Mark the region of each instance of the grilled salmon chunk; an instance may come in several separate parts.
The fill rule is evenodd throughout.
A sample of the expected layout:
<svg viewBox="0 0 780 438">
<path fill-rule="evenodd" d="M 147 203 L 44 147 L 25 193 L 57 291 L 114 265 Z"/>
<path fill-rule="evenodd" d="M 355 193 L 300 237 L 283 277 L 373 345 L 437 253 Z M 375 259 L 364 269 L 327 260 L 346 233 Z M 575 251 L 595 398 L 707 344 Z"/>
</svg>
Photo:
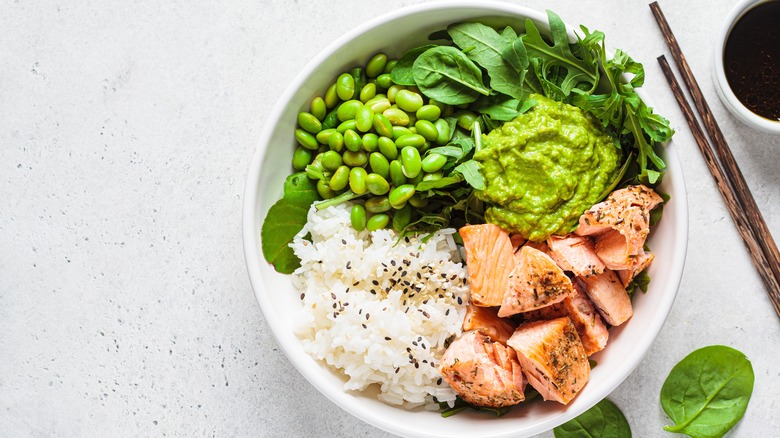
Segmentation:
<svg viewBox="0 0 780 438">
<path fill-rule="evenodd" d="M 478 225 L 468 225 L 459 229 L 459 233 L 462 238 L 466 252 L 467 266 L 471 291 L 471 301 L 478 306 L 497 306 L 501 305 L 504 293 L 507 288 L 510 274 L 515 265 L 515 259 L 513 253 L 513 247 L 507 232 L 493 224 L 482 224 Z"/>
<path fill-rule="evenodd" d="M 489 337 L 491 341 L 499 342 L 505 345 L 507 340 L 515 330 L 515 326 L 508 319 L 504 319 L 497 316 L 497 307 L 481 307 L 469 304 L 467 308 L 462 327 L 464 332 L 476 330 Z"/>
<path fill-rule="evenodd" d="M 596 254 L 593 242 L 587 237 L 571 234 L 567 236 L 551 236 L 547 241 L 552 257 L 563 270 L 572 272 L 577 276 L 588 276 L 598 274 L 604 271 L 605 266 L 602 261 Z"/>
<path fill-rule="evenodd" d="M 497 342 L 493 342 L 477 330 L 466 332 L 459 338 L 452 342 L 442 357 L 439 368 L 444 378 L 461 397 L 472 405 L 486 407 L 503 407 L 515 405 L 524 400 L 525 381 L 515 351 Z"/>
<path fill-rule="evenodd" d="M 578 277 L 578 280 L 582 282 L 587 293 L 596 308 L 606 322 L 613 326 L 621 325 L 633 315 L 633 311 L 630 298 L 622 283 L 614 271 L 607 269 L 601 274 L 595 276 L 585 277 Z"/>
<path fill-rule="evenodd" d="M 572 285 L 571 281 L 549 256 L 527 244 L 521 248 L 520 258 L 510 276 L 509 283 L 498 313 L 498 317 L 504 317 L 541 308 L 561 301 L 572 292 Z"/>
<path fill-rule="evenodd" d="M 586 354 L 575 327 L 568 317 L 555 318 L 557 319 L 531 322 L 520 325 L 507 343 L 515 350 L 528 382 L 540 393 L 545 400 L 554 400 L 567 405 L 588 381 L 590 368 Z"/>
</svg>

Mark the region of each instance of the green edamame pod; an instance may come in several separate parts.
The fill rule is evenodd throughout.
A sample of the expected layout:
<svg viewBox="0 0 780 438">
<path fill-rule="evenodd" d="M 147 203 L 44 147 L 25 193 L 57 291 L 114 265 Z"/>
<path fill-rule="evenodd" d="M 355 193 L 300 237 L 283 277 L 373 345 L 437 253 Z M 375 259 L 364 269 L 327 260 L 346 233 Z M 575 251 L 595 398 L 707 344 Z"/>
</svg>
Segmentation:
<svg viewBox="0 0 780 438">
<path fill-rule="evenodd" d="M 334 191 L 339 191 L 345 188 L 348 184 L 349 180 L 350 170 L 348 166 L 343 165 L 337 169 L 332 176 L 329 183 L 329 187 Z"/>
<path fill-rule="evenodd" d="M 361 167 L 354 167 L 350 170 L 349 179 L 349 185 L 351 190 L 356 194 L 361 195 L 367 191 L 366 180 L 367 173 L 365 169 Z"/>
<path fill-rule="evenodd" d="M 338 84 L 334 83 L 327 89 L 323 99 L 328 109 L 333 108 L 337 105 L 339 101 L 339 97 L 337 91 L 337 85 Z"/>
<path fill-rule="evenodd" d="M 416 117 L 420 120 L 427 120 L 432 122 L 438 119 L 441 115 L 441 108 L 435 105 L 429 104 L 420 107 L 416 112 Z"/>
<path fill-rule="evenodd" d="M 445 165 L 447 161 L 447 157 L 443 155 L 436 153 L 431 153 L 425 157 L 422 161 L 421 166 L 422 170 L 428 173 L 433 173 L 438 171 Z"/>
<path fill-rule="evenodd" d="M 310 105 L 310 113 L 314 115 L 318 120 L 322 121 L 327 113 L 327 106 L 322 97 L 315 97 L 312 101 Z"/>
<path fill-rule="evenodd" d="M 353 96 L 357 97 L 360 91 L 367 83 L 367 77 L 363 69 L 358 66 L 350 71 L 350 74 L 353 78 L 355 84 L 354 87 L 355 92 Z"/>
<path fill-rule="evenodd" d="M 411 221 L 412 215 L 412 210 L 411 206 L 407 204 L 400 209 L 394 212 L 392 220 L 392 225 L 395 230 L 399 232 L 403 231 L 406 227 Z"/>
<path fill-rule="evenodd" d="M 365 208 L 368 212 L 373 213 L 380 213 L 388 211 L 392 208 L 390 204 L 387 196 L 378 196 L 366 200 L 365 204 Z"/>
<path fill-rule="evenodd" d="M 395 97 L 395 101 L 398 107 L 408 112 L 414 113 L 423 106 L 423 97 L 416 92 L 412 91 L 408 89 L 404 89 L 398 91 Z"/>
<path fill-rule="evenodd" d="M 406 203 L 415 193 L 415 189 L 414 185 L 410 184 L 404 184 L 394 188 L 389 194 L 388 197 L 391 206 L 396 209 L 399 209 L 406 205 Z"/>
<path fill-rule="evenodd" d="M 384 213 L 373 214 L 367 221 L 366 229 L 370 231 L 374 231 L 385 228 L 388 225 L 390 217 Z"/>
<path fill-rule="evenodd" d="M 341 132 L 335 130 L 328 136 L 328 144 L 331 150 L 339 152 L 343 149 L 344 143 L 344 138 Z"/>
<path fill-rule="evenodd" d="M 351 224 L 354 229 L 358 231 L 362 231 L 366 228 L 367 222 L 367 215 L 366 210 L 364 206 L 360 204 L 354 204 L 351 209 L 350 214 L 350 218 Z"/>
<path fill-rule="evenodd" d="M 345 102 L 340 105 L 337 110 L 337 115 L 339 120 L 343 122 L 354 118 L 359 108 L 363 106 L 362 102 L 353 99 Z"/>
<path fill-rule="evenodd" d="M 297 117 L 297 121 L 299 126 L 306 131 L 312 134 L 318 134 L 322 129 L 322 125 L 319 119 L 312 114 L 307 112 L 300 112 Z"/>
<path fill-rule="evenodd" d="M 353 98 L 355 91 L 355 79 L 351 74 L 347 73 L 342 73 L 338 78 L 336 82 L 336 93 L 341 100 L 347 101 Z"/>
<path fill-rule="evenodd" d="M 373 173 L 377 174 L 381 176 L 386 179 L 389 178 L 389 162 L 385 156 L 379 152 L 372 152 L 369 157 L 369 165 Z"/>
<path fill-rule="evenodd" d="M 369 132 L 363 135 L 362 140 L 363 150 L 370 153 L 376 151 L 378 148 L 378 137 L 374 132 Z"/>
<path fill-rule="evenodd" d="M 341 167 L 343 163 L 341 155 L 338 152 L 331 150 L 323 153 L 321 159 L 323 167 L 327 170 L 334 171 Z"/>
<path fill-rule="evenodd" d="M 390 188 L 389 184 L 385 178 L 378 174 L 374 173 L 369 173 L 366 178 L 366 182 L 367 188 L 369 192 L 375 195 L 382 195 L 387 194 Z"/>
<path fill-rule="evenodd" d="M 373 124 L 373 119 L 374 113 L 372 109 L 366 106 L 361 106 L 357 111 L 355 115 L 356 127 L 359 131 L 364 132 L 368 132 L 372 128 Z"/>
<path fill-rule="evenodd" d="M 343 134 L 344 138 L 344 142 L 345 146 L 348 151 L 357 152 L 362 149 L 362 139 L 358 133 L 351 129 L 347 129 Z"/>
<path fill-rule="evenodd" d="M 362 167 L 366 165 L 368 161 L 368 157 L 366 153 L 361 150 L 356 152 L 348 150 L 343 152 L 342 159 L 345 165 L 352 167 Z"/>
<path fill-rule="evenodd" d="M 302 129 L 295 129 L 294 135 L 299 144 L 304 147 L 311 150 L 317 150 L 319 147 L 316 137 L 312 134 Z"/>
<path fill-rule="evenodd" d="M 398 187 L 407 183 L 407 179 L 403 173 L 401 161 L 396 159 L 391 161 L 389 165 L 389 169 L 391 180 L 394 186 Z"/>
<path fill-rule="evenodd" d="M 377 87 L 375 83 L 367 83 L 361 90 L 359 94 L 359 100 L 364 103 L 370 100 L 376 95 L 376 91 Z"/>
<path fill-rule="evenodd" d="M 322 121 L 322 130 L 330 129 L 334 129 L 339 123 L 337 112 L 337 108 L 327 113 L 325 117 Z"/>
<path fill-rule="evenodd" d="M 372 78 L 378 77 L 384 70 L 387 64 L 387 55 L 380 53 L 378 53 L 371 58 L 368 62 L 366 66 L 365 72 L 367 77 Z"/>
<path fill-rule="evenodd" d="M 382 136 L 389 137 L 393 137 L 393 130 L 391 122 L 384 115 L 375 113 L 373 121 L 373 125 L 377 133 Z"/>
<path fill-rule="evenodd" d="M 427 141 L 437 141 L 439 133 L 434 123 L 428 120 L 418 120 L 415 124 L 416 132 L 424 137 Z"/>
<path fill-rule="evenodd" d="M 401 162 L 404 175 L 408 178 L 413 179 L 419 175 L 421 171 L 421 159 L 418 150 L 412 146 L 404 146 L 401 151 Z"/>
<path fill-rule="evenodd" d="M 387 158 L 391 160 L 395 159 L 398 155 L 398 151 L 397 147 L 395 143 L 391 138 L 384 136 L 378 138 L 378 148 L 381 153 Z"/>
<path fill-rule="evenodd" d="M 295 170 L 300 171 L 305 170 L 306 166 L 310 164 L 313 157 L 313 153 L 312 151 L 301 146 L 295 149 L 292 160 L 292 165 Z"/>
</svg>

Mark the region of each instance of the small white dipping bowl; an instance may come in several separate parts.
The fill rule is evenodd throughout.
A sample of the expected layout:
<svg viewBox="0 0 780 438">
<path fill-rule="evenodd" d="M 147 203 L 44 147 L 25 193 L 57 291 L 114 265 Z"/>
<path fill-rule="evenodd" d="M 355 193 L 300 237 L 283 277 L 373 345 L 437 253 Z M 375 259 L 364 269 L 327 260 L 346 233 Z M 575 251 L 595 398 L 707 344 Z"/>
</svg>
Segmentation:
<svg viewBox="0 0 780 438">
<path fill-rule="evenodd" d="M 486 413 L 465 412 L 443 419 L 437 411 L 409 411 L 380 402 L 372 394 L 348 392 L 343 389 L 345 379 L 305 353 L 293 332 L 293 315 L 302 306 L 289 276 L 277 273 L 262 257 L 260 232 L 261 225 L 270 206 L 281 197 L 284 178 L 292 172 L 290 162 L 295 146 L 293 134 L 298 112 L 308 108 L 311 99 L 323 93 L 339 74 L 356 66 L 363 66 L 373 54 L 381 51 L 396 59 L 406 50 L 426 43 L 429 34 L 455 22 L 478 20 L 502 26 L 512 24 L 522 32 L 526 18 L 531 18 L 542 31 L 549 31 L 546 13 L 511 4 L 485 1 L 442 1 L 426 3 L 393 11 L 358 26 L 333 42 L 308 64 L 291 83 L 267 120 L 250 167 L 244 196 L 243 233 L 245 254 L 250 280 L 265 318 L 281 347 L 295 367 L 325 396 L 351 414 L 374 426 L 399 435 L 413 437 L 524 437 L 544 432 L 577 416 L 608 395 L 632 372 L 652 344 L 663 324 L 673 303 L 682 274 L 687 242 L 687 203 L 681 168 L 674 145 L 670 142 L 663 152 L 668 168 L 660 190 L 671 195 L 671 200 L 665 207 L 663 220 L 652 232 L 648 245 L 657 256 L 649 272 L 652 279 L 647 293 L 637 292 L 633 300 L 635 315 L 625 324 L 610 331 L 610 339 L 606 349 L 592 357 L 599 363 L 592 371 L 589 383 L 567 407 L 555 402 L 534 401 L 514 409 L 508 415 L 498 418 Z"/>
<path fill-rule="evenodd" d="M 742 16 L 754 7 L 771 0 L 742 0 L 733 8 L 724 21 L 724 24 L 717 38 L 713 60 L 715 88 L 722 102 L 740 121 L 753 128 L 769 133 L 780 134 L 780 120 L 770 120 L 751 111 L 736 97 L 729 84 L 726 75 L 724 65 L 724 54 L 727 41 L 732 30 Z"/>
</svg>

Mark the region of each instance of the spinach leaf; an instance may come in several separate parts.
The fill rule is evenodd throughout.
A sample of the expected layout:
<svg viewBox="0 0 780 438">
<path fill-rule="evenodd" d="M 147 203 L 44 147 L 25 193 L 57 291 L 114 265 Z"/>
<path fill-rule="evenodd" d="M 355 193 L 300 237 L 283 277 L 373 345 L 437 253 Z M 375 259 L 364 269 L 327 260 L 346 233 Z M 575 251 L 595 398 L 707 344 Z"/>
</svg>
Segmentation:
<svg viewBox="0 0 780 438">
<path fill-rule="evenodd" d="M 525 99 L 522 103 L 518 100 L 505 95 L 497 94 L 498 95 L 485 96 L 481 97 L 474 102 L 470 108 L 484 115 L 488 115 L 492 120 L 501 121 L 508 121 L 513 119 L 526 111 L 537 102 L 532 99 Z"/>
<path fill-rule="evenodd" d="M 721 437 L 727 432 L 743 417 L 752 393 L 754 381 L 754 373 L 750 362 L 743 353 L 727 346 L 715 345 L 698 349 L 687 356 L 672 369 L 661 389 L 660 398 L 662 406 L 667 415 L 675 422 L 675 426 L 664 426 L 665 431 L 685 434 L 695 438 Z"/>
<path fill-rule="evenodd" d="M 495 29 L 480 23 L 462 23 L 449 28 L 448 31 L 455 44 L 462 49 L 471 48 L 468 52 L 467 56 L 486 70 L 490 79 L 490 87 L 494 90 L 512 97 L 518 100 L 523 100 L 524 96 L 523 83 L 526 70 L 528 66 L 528 58 L 522 40 L 518 46 L 514 44 L 517 39 L 511 40 L 498 33 Z"/>
<path fill-rule="evenodd" d="M 395 84 L 409 86 L 415 86 L 415 81 L 413 75 L 413 64 L 420 55 L 429 49 L 437 46 L 433 44 L 430 44 L 411 49 L 404 53 L 390 73 L 392 80 Z"/>
<path fill-rule="evenodd" d="M 632 435 L 629 424 L 621 411 L 616 405 L 607 399 L 603 399 L 593 407 L 577 417 L 553 429 L 555 438 L 573 438 L 588 437 L 611 438 L 631 438 Z"/>
<path fill-rule="evenodd" d="M 288 176 L 284 184 L 284 195 L 269 210 L 261 228 L 262 251 L 266 260 L 273 265 L 277 272 L 287 274 L 291 273 L 300 266 L 300 261 L 289 246 L 295 236 L 303 227 L 307 220 L 307 215 L 310 205 L 319 198 L 314 182 L 308 178 L 305 172 L 299 172 Z"/>
<path fill-rule="evenodd" d="M 454 47 L 444 46 L 439 46 L 430 49 L 421 54 L 415 61 L 413 65 L 413 75 L 416 84 L 427 97 L 449 105 L 459 105 L 473 102 L 481 95 L 489 95 L 491 90 L 482 83 L 482 71 L 464 53 Z"/>
</svg>

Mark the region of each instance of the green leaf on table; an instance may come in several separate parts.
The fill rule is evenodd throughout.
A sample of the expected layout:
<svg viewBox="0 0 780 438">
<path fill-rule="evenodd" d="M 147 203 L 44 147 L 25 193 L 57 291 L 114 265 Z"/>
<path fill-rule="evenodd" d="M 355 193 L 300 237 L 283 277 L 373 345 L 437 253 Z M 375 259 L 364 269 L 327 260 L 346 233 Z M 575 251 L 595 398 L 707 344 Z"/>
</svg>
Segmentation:
<svg viewBox="0 0 780 438">
<path fill-rule="evenodd" d="M 266 261 L 273 265 L 276 271 L 287 274 L 291 273 L 300 266 L 300 261 L 289 246 L 295 236 L 306 224 L 308 211 L 311 204 L 319 198 L 315 185 L 303 171 L 288 176 L 284 184 L 284 196 L 270 208 L 262 225 L 261 232 L 262 250 Z"/>
<path fill-rule="evenodd" d="M 660 394 L 661 405 L 668 416 L 674 421 L 675 425 L 663 427 L 666 431 L 685 434 L 695 438 L 720 438 L 727 432 L 743 417 L 752 394 L 754 382 L 754 373 L 751 363 L 743 353 L 727 346 L 715 345 L 696 350 L 687 356 L 673 368 L 663 385 Z"/>
<path fill-rule="evenodd" d="M 429 44 L 407 50 L 398 61 L 396 65 L 392 70 L 390 74 L 392 80 L 395 84 L 407 86 L 414 86 L 415 82 L 413 74 L 413 67 L 414 63 L 419 56 L 427 50 L 437 46 L 433 44 Z"/>
<path fill-rule="evenodd" d="M 481 95 L 490 95 L 490 89 L 485 86 L 482 80 L 482 73 L 478 66 L 462 52 L 456 48 L 447 46 L 439 46 L 427 50 L 416 59 L 413 65 L 413 74 L 416 85 L 427 97 L 449 105 L 457 105 L 470 103 L 474 101 Z"/>
<path fill-rule="evenodd" d="M 631 429 L 624 415 L 616 405 L 607 399 L 603 399 L 593 407 L 577 417 L 553 429 L 555 438 L 577 438 L 588 437 L 611 438 L 632 438 Z"/>
</svg>

